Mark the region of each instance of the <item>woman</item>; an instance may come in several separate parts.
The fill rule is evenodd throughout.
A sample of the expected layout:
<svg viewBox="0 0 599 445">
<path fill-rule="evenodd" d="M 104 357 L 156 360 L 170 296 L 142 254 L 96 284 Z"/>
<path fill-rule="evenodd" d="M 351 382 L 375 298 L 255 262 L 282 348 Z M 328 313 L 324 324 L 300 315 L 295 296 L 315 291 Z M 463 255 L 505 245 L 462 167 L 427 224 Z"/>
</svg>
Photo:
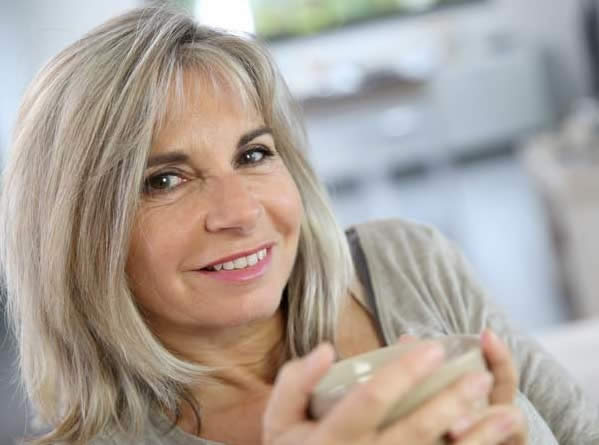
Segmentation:
<svg viewBox="0 0 599 445">
<path fill-rule="evenodd" d="M 265 49 L 248 39 L 199 26 L 185 15 L 160 7 L 146 7 L 113 19 L 63 51 L 42 70 L 24 97 L 15 132 L 13 149 L 4 175 L 1 201 L 2 257 L 10 314 L 20 349 L 20 365 L 26 389 L 51 431 L 33 443 L 264 444 L 434 444 L 444 435 L 459 444 L 592 443 L 599 424 L 596 413 L 554 363 L 525 338 L 511 330 L 473 284 L 459 254 L 433 230 L 397 221 L 367 224 L 350 229 L 346 236 L 336 226 L 320 185 L 302 155 L 305 144 L 300 117 Z M 394 342 L 404 333 L 422 337 L 483 332 L 483 346 L 492 374 L 468 375 L 411 414 L 381 432 L 376 427 L 387 407 L 440 364 L 442 352 L 434 342 L 420 342 L 412 353 L 385 368 L 353 392 L 319 423 L 305 418 L 309 393 L 337 356 L 350 356 Z M 514 351 L 518 373 L 504 344 L 487 327 L 499 333 Z M 490 398 L 491 406 L 481 413 L 473 410 L 477 401 Z"/>
</svg>

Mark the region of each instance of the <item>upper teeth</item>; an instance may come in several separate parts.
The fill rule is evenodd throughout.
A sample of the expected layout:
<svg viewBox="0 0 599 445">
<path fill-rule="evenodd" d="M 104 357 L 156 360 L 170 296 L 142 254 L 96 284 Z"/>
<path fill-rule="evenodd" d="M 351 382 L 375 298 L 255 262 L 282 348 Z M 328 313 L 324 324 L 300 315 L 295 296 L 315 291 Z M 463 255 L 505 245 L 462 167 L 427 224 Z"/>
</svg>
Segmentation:
<svg viewBox="0 0 599 445">
<path fill-rule="evenodd" d="M 244 257 L 240 257 L 233 260 L 218 264 L 212 265 L 212 266 L 216 271 L 220 271 L 222 269 L 226 270 L 241 269 L 254 265 L 258 262 L 265 258 L 267 253 L 267 248 L 259 250 L 259 251 L 250 255 Z"/>
</svg>

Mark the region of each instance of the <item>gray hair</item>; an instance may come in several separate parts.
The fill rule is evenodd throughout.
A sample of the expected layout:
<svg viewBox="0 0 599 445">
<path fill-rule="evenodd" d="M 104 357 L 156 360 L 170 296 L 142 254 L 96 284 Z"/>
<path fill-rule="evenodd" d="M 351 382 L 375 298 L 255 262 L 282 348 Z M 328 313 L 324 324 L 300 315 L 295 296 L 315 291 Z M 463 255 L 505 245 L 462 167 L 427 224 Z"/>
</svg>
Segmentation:
<svg viewBox="0 0 599 445">
<path fill-rule="evenodd" d="M 117 430 L 136 436 L 142 432 L 151 409 L 176 411 L 192 384 L 197 385 L 211 370 L 198 363 L 190 363 L 169 352 L 152 333 L 139 311 L 129 287 L 125 271 L 130 235 L 153 135 L 164 120 L 169 99 L 186 69 L 196 69 L 213 77 L 224 79 L 261 112 L 267 126 L 271 127 L 277 148 L 299 189 L 305 210 L 296 262 L 285 291 L 286 324 L 286 358 L 302 356 L 323 340 L 334 342 L 341 297 L 347 292 L 353 269 L 346 239 L 335 221 L 323 189 L 303 155 L 306 141 L 300 114 L 267 51 L 252 39 L 198 25 L 185 14 L 169 7 L 151 6 L 137 9 L 110 20 L 58 54 L 37 76 L 23 98 L 15 130 L 12 148 L 3 177 L 0 204 L 0 253 L 7 296 L 7 308 L 19 347 L 19 363 L 23 384 L 42 419 L 51 425 L 52 431 L 34 443 L 84 443 L 101 434 Z"/>
</svg>

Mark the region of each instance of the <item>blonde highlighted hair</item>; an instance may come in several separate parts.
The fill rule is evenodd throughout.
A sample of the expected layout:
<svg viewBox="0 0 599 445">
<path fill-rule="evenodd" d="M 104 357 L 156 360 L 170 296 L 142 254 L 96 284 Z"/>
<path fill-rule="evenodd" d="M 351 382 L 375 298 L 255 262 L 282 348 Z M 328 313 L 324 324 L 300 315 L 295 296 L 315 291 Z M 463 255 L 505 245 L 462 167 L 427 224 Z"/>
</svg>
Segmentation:
<svg viewBox="0 0 599 445">
<path fill-rule="evenodd" d="M 335 328 L 342 296 L 347 292 L 352 270 L 347 243 L 331 212 L 323 190 L 303 155 L 306 142 L 300 115 L 266 50 L 252 39 L 198 25 L 184 13 L 164 6 L 146 6 L 110 20 L 58 54 L 37 76 L 23 98 L 14 133 L 12 149 L 3 175 L 0 203 L 0 249 L 8 312 L 19 347 L 19 363 L 23 384 L 39 415 L 51 426 L 50 433 L 33 441 L 38 444 L 63 443 L 84 443 L 102 435 L 118 432 L 139 436 L 153 410 L 174 412 L 209 370 L 198 363 L 187 362 L 169 352 L 151 332 L 140 313 L 128 285 L 125 269 L 130 234 L 153 136 L 165 117 L 170 96 L 186 70 L 193 69 L 226 81 L 261 112 L 267 126 L 271 127 L 277 148 L 298 187 L 305 208 L 296 263 L 288 282 L 284 300 L 287 326 L 285 342 L 287 358 L 304 355 L 322 340 L 335 341 Z"/>
</svg>

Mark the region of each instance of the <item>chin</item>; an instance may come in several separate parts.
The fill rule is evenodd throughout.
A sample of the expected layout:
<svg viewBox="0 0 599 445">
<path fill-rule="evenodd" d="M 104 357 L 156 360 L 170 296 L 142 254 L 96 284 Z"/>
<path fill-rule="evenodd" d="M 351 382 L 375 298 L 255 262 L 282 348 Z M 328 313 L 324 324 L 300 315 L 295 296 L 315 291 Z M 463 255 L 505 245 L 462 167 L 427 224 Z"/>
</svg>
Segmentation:
<svg viewBox="0 0 599 445">
<path fill-rule="evenodd" d="M 263 301 L 261 302 L 251 301 L 238 308 L 236 317 L 234 317 L 235 321 L 235 325 L 252 324 L 252 323 L 267 320 L 273 317 L 278 311 L 280 307 L 281 299 L 280 297 L 274 301 Z"/>
<path fill-rule="evenodd" d="M 206 311 L 201 315 L 202 321 L 198 320 L 198 323 L 210 329 L 229 328 L 233 328 L 269 320 L 278 312 L 282 300 L 281 296 L 270 298 L 261 298 L 253 294 L 249 294 L 240 298 L 233 299 L 222 305 L 219 305 L 218 309 L 214 311 L 210 321 L 206 320 Z"/>
</svg>

